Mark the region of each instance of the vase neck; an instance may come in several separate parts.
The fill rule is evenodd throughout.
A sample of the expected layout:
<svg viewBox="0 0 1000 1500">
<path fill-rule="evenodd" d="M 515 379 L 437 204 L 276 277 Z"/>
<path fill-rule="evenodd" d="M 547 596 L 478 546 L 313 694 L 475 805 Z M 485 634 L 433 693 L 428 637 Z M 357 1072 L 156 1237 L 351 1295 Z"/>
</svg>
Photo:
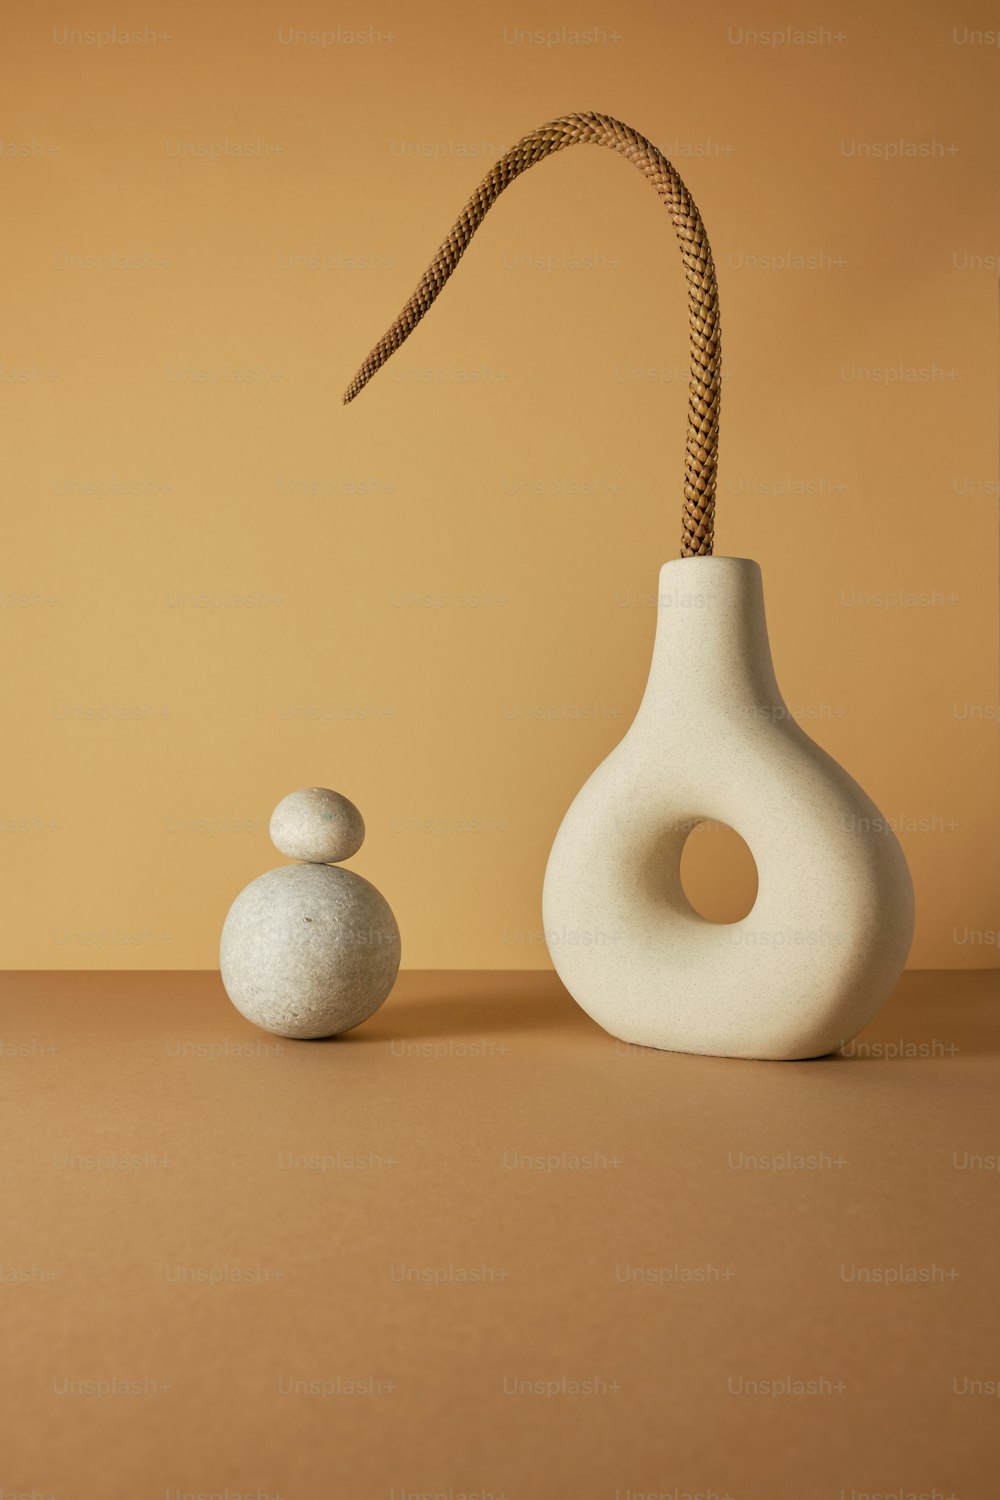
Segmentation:
<svg viewBox="0 0 1000 1500">
<path fill-rule="evenodd" d="M 656 633 L 649 679 L 640 709 L 676 708 L 679 698 L 706 709 L 729 704 L 782 704 L 774 674 L 767 631 L 761 573 L 756 561 L 740 558 L 710 556 L 679 559 L 666 563 L 660 571 Z"/>
</svg>

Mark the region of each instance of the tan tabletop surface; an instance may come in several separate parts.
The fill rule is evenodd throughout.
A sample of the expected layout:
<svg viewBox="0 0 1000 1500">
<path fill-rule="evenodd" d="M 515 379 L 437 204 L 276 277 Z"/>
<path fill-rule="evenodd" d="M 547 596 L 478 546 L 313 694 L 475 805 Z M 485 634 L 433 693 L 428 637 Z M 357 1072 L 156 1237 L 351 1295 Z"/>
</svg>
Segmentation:
<svg viewBox="0 0 1000 1500">
<path fill-rule="evenodd" d="M 628 1048 L 597 1029 L 548 973 L 408 973 L 372 1021 L 336 1042 L 292 1043 L 258 1033 L 229 1006 L 216 973 L 15 973 L 2 977 L 2 1076 L 2 1495 L 172 1500 L 193 1494 L 284 1500 L 543 1497 L 855 1500 L 872 1495 L 994 1500 L 999 1494 L 997 975 L 914 972 L 849 1055 L 802 1063 L 735 1062 Z"/>
</svg>

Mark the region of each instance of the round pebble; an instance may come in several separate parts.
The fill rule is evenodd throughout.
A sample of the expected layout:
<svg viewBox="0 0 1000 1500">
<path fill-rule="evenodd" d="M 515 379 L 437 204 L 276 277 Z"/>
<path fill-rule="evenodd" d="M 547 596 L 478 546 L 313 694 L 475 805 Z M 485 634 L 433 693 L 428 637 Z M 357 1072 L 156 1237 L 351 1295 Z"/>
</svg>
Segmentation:
<svg viewBox="0 0 1000 1500">
<path fill-rule="evenodd" d="M 291 858 L 318 864 L 331 864 L 346 860 L 358 851 L 365 837 L 364 821 L 358 808 L 344 796 L 325 788 L 307 788 L 288 794 L 276 807 L 270 822 L 270 838 L 280 852 Z"/>
<path fill-rule="evenodd" d="M 399 930 L 389 905 L 375 887 L 354 872 L 324 864 L 308 863 L 279 867 L 256 878 L 238 895 L 228 914 L 222 931 L 220 959 L 223 984 L 233 1004 L 250 1021 L 268 1032 L 291 1038 L 327 1037 L 347 1031 L 369 1018 L 389 995 L 399 968 L 401 949 Z"/>
</svg>

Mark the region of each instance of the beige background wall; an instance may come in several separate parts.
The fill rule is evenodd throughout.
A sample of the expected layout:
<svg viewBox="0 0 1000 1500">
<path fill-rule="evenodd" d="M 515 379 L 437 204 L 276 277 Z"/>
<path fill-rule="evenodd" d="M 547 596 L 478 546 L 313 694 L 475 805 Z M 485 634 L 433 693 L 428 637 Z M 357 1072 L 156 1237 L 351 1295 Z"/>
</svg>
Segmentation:
<svg viewBox="0 0 1000 1500">
<path fill-rule="evenodd" d="M 1000 60 L 995 7 L 977 2 L 893 7 L 420 4 L 302 4 L 16 6 L 4 22 L 0 175 L 5 212 L 0 401 L 8 434 L 2 575 L 4 967 L 211 967 L 224 911 L 241 885 L 279 860 L 265 834 L 270 808 L 292 787 L 327 783 L 361 805 L 370 835 L 354 866 L 378 883 L 398 911 L 407 966 L 545 967 L 538 898 L 548 845 L 570 798 L 627 727 L 646 677 L 658 566 L 677 551 L 685 405 L 684 283 L 668 220 L 653 193 L 611 153 L 579 149 L 541 166 L 499 203 L 429 320 L 351 409 L 339 397 L 356 365 L 398 309 L 489 161 L 532 127 L 566 110 L 595 108 L 627 119 L 676 159 L 703 211 L 719 265 L 727 358 L 717 550 L 761 561 L 778 675 L 790 707 L 899 825 L 920 903 L 913 966 L 979 966 L 995 962 L 996 571 Z M 710 831 L 697 858 L 721 914 L 745 898 L 748 875 Z"/>
</svg>

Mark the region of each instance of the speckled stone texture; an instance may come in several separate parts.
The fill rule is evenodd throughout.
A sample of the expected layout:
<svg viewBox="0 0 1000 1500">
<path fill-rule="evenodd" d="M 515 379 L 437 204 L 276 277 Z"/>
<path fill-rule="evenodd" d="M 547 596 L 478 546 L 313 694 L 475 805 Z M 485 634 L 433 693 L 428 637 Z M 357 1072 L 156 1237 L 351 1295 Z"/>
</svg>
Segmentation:
<svg viewBox="0 0 1000 1500">
<path fill-rule="evenodd" d="M 294 864 L 269 871 L 250 883 L 234 901 L 223 927 L 220 958 L 223 983 L 232 1002 L 246 1018 L 264 1030 L 294 1039 L 333 1036 L 357 1026 L 377 1011 L 395 983 L 401 952 L 399 929 L 388 903 L 370 882 L 350 871 L 326 864 Z"/>
<path fill-rule="evenodd" d="M 792 1059 L 824 1055 L 854 1037 L 875 1015 L 896 984 L 910 949 L 914 891 L 899 843 L 872 801 L 843 769 L 802 731 L 785 706 L 774 678 L 759 566 L 746 558 L 700 557 L 669 562 L 661 569 L 657 628 L 649 679 L 636 718 L 622 741 L 589 778 L 566 814 L 550 853 L 543 890 L 545 935 L 556 971 L 580 1005 L 611 1034 L 628 1042 L 677 1051 L 749 1058 Z M 693 911 L 680 882 L 680 854 L 692 824 L 709 819 L 727 823 L 745 839 L 757 863 L 759 886 L 754 909 L 739 923 L 714 925 Z"/>
<path fill-rule="evenodd" d="M 335 863 L 348 859 L 361 848 L 365 835 L 365 826 L 359 809 L 343 795 L 326 788 L 307 788 L 288 794 L 276 807 L 270 822 L 270 836 L 277 849 L 289 858 L 318 863 Z"/>
</svg>

